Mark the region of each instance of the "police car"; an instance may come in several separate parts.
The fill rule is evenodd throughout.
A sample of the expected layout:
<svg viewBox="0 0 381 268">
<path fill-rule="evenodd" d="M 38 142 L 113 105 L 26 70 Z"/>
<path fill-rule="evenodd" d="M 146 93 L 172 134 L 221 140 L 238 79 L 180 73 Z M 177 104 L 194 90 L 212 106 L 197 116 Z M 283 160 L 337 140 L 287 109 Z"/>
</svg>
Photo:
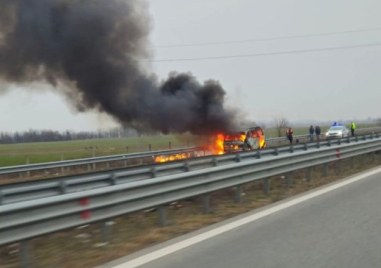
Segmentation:
<svg viewBox="0 0 381 268">
<path fill-rule="evenodd" d="M 333 124 L 327 131 L 325 134 L 325 135 L 327 139 L 334 138 L 341 138 L 348 137 L 350 132 L 348 128 L 346 126 L 339 124 Z"/>
</svg>

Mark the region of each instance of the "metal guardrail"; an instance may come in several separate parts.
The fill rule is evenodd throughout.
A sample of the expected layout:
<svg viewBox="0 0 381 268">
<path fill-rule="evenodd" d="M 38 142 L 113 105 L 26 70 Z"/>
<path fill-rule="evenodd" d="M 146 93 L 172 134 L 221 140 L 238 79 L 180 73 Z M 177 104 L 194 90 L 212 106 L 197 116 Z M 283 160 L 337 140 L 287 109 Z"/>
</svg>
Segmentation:
<svg viewBox="0 0 381 268">
<path fill-rule="evenodd" d="M 205 152 L 203 148 L 199 147 L 188 147 L 184 148 L 165 150 L 144 152 L 138 153 L 122 154 L 116 155 L 95 157 L 60 161 L 50 162 L 4 167 L 0 167 L 0 175 L 5 175 L 9 174 L 26 172 L 47 170 L 52 169 L 60 168 L 62 169 L 76 166 L 85 165 L 93 166 L 99 163 L 106 163 L 116 161 L 127 161 L 133 159 L 141 159 L 147 157 L 153 157 L 158 156 L 175 154 L 182 153 L 190 153 L 199 151 L 203 151 Z M 270 138 L 266 139 L 267 146 L 279 145 L 287 141 L 287 137 L 279 137 L 275 138 Z M 381 133 L 381 127 L 373 127 L 371 128 L 362 128 L 355 131 L 359 134 L 370 133 Z M 295 135 L 293 140 L 297 140 L 301 143 L 310 141 L 310 135 L 306 134 L 307 135 Z M 322 140 L 324 139 L 324 133 L 320 135 Z"/>
<path fill-rule="evenodd" d="M 107 156 L 95 157 L 79 159 L 68 160 L 62 161 L 48 162 L 33 164 L 22 165 L 5 167 L 0 167 L 0 175 L 16 173 L 35 171 L 40 170 L 44 170 L 56 168 L 63 168 L 76 166 L 83 165 L 92 165 L 98 163 L 136 159 L 147 157 L 152 157 L 156 156 L 163 155 L 192 152 L 199 150 L 203 150 L 199 147 L 186 147 L 188 148 L 183 148 L 167 150 L 154 151 L 135 153 L 123 154 Z"/>
<path fill-rule="evenodd" d="M 285 174 L 292 171 L 330 162 L 338 159 L 351 157 L 381 150 L 381 138 L 377 135 L 368 135 L 354 141 L 350 139 L 334 143 L 328 142 L 327 147 L 322 148 L 319 143 L 314 146 L 305 146 L 304 150 L 292 150 L 263 158 L 259 158 L 258 152 L 251 152 L 234 155 L 238 162 L 224 165 L 159 177 L 152 180 L 144 180 L 73 193 L 4 205 L 0 206 L 0 245 L 16 242 L 53 232 L 94 222 L 106 220 L 124 214 L 159 206 L 190 197 L 207 194 L 219 190 L 240 185 L 257 180 L 280 174 Z"/>
<path fill-rule="evenodd" d="M 126 183 L 134 181 L 148 179 L 194 170 L 233 163 L 239 161 L 244 161 L 247 159 L 252 159 L 252 153 L 248 152 L 244 152 L 239 154 L 214 155 L 196 158 L 190 158 L 180 161 L 134 167 L 130 167 L 109 171 L 103 171 L 81 175 L 77 175 L 48 179 L 50 180 L 40 180 L 7 185 L 0 185 L 0 205 L 59 195 L 88 190 Z M 296 144 L 291 147 L 287 146 L 267 149 L 255 152 L 257 158 L 264 157 L 286 152 L 291 150 L 295 151 L 302 150 L 317 146 L 317 143 L 308 143 L 304 144 Z M 333 141 L 320 141 L 318 145 L 322 147 L 330 145 Z M 350 142 L 362 137 L 348 137 L 343 141 Z"/>
</svg>

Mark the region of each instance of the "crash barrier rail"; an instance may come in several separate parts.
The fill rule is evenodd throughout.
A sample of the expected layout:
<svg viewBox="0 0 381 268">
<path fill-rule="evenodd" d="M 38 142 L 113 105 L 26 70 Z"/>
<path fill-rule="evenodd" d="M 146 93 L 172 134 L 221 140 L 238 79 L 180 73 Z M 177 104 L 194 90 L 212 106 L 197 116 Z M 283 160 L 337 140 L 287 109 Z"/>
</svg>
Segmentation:
<svg viewBox="0 0 381 268">
<path fill-rule="evenodd" d="M 326 139 L 325 135 L 325 131 L 322 131 L 318 138 L 316 134 L 312 134 L 312 138 L 310 134 L 296 135 L 293 136 L 293 142 L 296 143 L 302 143 L 307 142 L 320 140 L 324 140 Z M 367 128 L 360 128 L 355 131 L 356 135 L 360 135 L 371 134 L 381 133 L 381 127 L 371 127 Z M 269 138 L 266 138 L 266 144 L 269 145 L 274 145 L 279 144 L 283 142 L 287 142 L 288 140 L 289 139 L 285 136 L 281 137 Z M 350 137 L 351 133 L 349 133 Z"/>
<path fill-rule="evenodd" d="M 65 194 L 126 183 L 139 180 L 150 179 L 173 174 L 180 173 L 185 171 L 198 170 L 219 165 L 224 165 L 233 163 L 252 159 L 252 154 L 249 152 L 238 154 L 215 155 L 196 158 L 190 158 L 178 161 L 134 167 L 128 167 L 121 169 L 109 171 L 103 171 L 82 175 L 77 175 L 48 179 L 50 180 L 40 180 L 0 186 L 0 205 L 8 204 L 52 196 Z M 273 148 L 262 150 L 256 152 L 257 157 L 266 157 L 289 152 L 292 147 L 292 151 L 300 151 L 317 146 L 314 142 L 304 144 L 296 144 L 291 147 L 283 147 Z M 320 147 L 330 146 L 333 141 L 321 141 L 319 144 Z M 364 137 L 348 137 L 344 140 L 347 142 L 355 141 Z"/>
<path fill-rule="evenodd" d="M 183 153 L 190 153 L 201 152 L 205 155 L 206 153 L 202 147 L 189 147 L 183 148 L 166 150 L 124 154 L 88 158 L 69 160 L 50 162 L 4 167 L 0 167 L 0 175 L 6 175 L 18 173 L 20 174 L 25 173 L 29 173 L 33 171 L 42 171 L 52 169 L 61 169 L 61 175 L 64 175 L 66 168 L 78 166 L 88 165 L 88 170 L 93 172 L 96 168 L 96 164 L 101 163 L 108 163 L 116 161 L 125 161 L 125 166 L 127 166 L 127 161 L 131 160 L 142 159 L 148 157 L 162 156 Z M 279 137 L 275 138 L 270 138 L 266 139 L 267 146 L 279 145 L 283 142 L 287 141 L 287 137 Z M 360 134 L 369 133 L 381 133 L 381 127 L 374 127 L 370 128 L 365 128 L 357 129 L 356 133 Z M 294 135 L 294 142 L 298 141 L 301 143 L 310 141 L 310 135 Z M 324 139 L 324 133 L 321 134 L 321 139 Z M 316 136 L 314 138 L 316 141 Z"/>
<path fill-rule="evenodd" d="M 350 139 L 329 142 L 327 147 L 322 148 L 318 142 L 313 147 L 305 146 L 305 150 L 295 151 L 291 145 L 288 152 L 263 158 L 256 152 L 237 154 L 237 163 L 213 167 L 164 176 L 149 180 L 144 180 L 62 195 L 4 205 L 0 206 L 0 245 L 22 241 L 26 241 L 34 237 L 62 230 L 95 222 L 104 222 L 117 216 L 159 206 L 160 218 L 165 224 L 165 204 L 195 196 L 204 196 L 204 210 L 208 212 L 209 200 L 209 194 L 218 190 L 234 187 L 239 191 L 244 184 L 262 179 L 268 192 L 268 177 L 284 174 L 289 178 L 292 171 L 323 164 L 354 156 L 381 151 L 381 139 L 379 135 L 368 135 L 354 141 Z M 247 161 L 241 161 L 246 157 Z"/>
<path fill-rule="evenodd" d="M 132 159 L 136 159 L 148 157 L 152 157 L 166 155 L 170 154 L 185 153 L 191 153 L 202 149 L 199 147 L 186 147 L 188 148 L 183 148 L 167 150 L 153 151 L 134 153 L 105 156 L 86 158 L 69 160 L 31 164 L 3 167 L 0 168 L 0 175 L 16 173 L 28 172 L 40 170 L 45 170 L 57 168 L 66 168 L 76 166 L 84 165 L 88 165 L 93 166 L 94 164 L 107 162 L 118 161 L 127 161 Z"/>
</svg>

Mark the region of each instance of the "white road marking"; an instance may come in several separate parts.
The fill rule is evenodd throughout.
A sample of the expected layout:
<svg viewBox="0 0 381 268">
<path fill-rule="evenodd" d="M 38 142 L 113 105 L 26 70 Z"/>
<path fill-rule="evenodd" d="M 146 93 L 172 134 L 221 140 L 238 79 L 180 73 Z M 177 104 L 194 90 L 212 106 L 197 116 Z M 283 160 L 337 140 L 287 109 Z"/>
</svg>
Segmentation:
<svg viewBox="0 0 381 268">
<path fill-rule="evenodd" d="M 377 173 L 381 172 L 381 168 L 379 168 L 368 172 L 367 172 L 355 177 L 313 192 L 275 206 L 238 220 L 205 232 L 190 238 L 165 247 L 163 248 L 147 254 L 118 265 L 114 266 L 114 268 L 132 268 L 140 266 L 175 252 L 213 237 L 262 218 L 277 212 L 293 206 L 313 198 L 350 184 L 359 181 Z"/>
</svg>

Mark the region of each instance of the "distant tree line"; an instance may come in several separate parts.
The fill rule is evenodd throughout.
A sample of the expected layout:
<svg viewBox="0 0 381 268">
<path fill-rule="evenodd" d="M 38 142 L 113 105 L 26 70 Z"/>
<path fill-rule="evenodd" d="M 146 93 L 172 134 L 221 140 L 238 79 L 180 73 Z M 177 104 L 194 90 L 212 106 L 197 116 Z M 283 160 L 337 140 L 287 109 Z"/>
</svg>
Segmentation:
<svg viewBox="0 0 381 268">
<path fill-rule="evenodd" d="M 22 132 L 16 132 L 12 133 L 6 132 L 0 132 L 0 144 L 22 143 L 31 142 L 42 142 L 63 141 L 76 140 L 91 139 L 114 138 L 130 137 L 134 136 L 138 136 L 139 134 L 136 130 L 127 128 L 114 128 L 116 129 L 98 131 L 94 132 L 90 131 L 82 131 L 78 132 L 72 131 L 67 130 L 62 132 L 51 130 L 30 130 Z"/>
</svg>

